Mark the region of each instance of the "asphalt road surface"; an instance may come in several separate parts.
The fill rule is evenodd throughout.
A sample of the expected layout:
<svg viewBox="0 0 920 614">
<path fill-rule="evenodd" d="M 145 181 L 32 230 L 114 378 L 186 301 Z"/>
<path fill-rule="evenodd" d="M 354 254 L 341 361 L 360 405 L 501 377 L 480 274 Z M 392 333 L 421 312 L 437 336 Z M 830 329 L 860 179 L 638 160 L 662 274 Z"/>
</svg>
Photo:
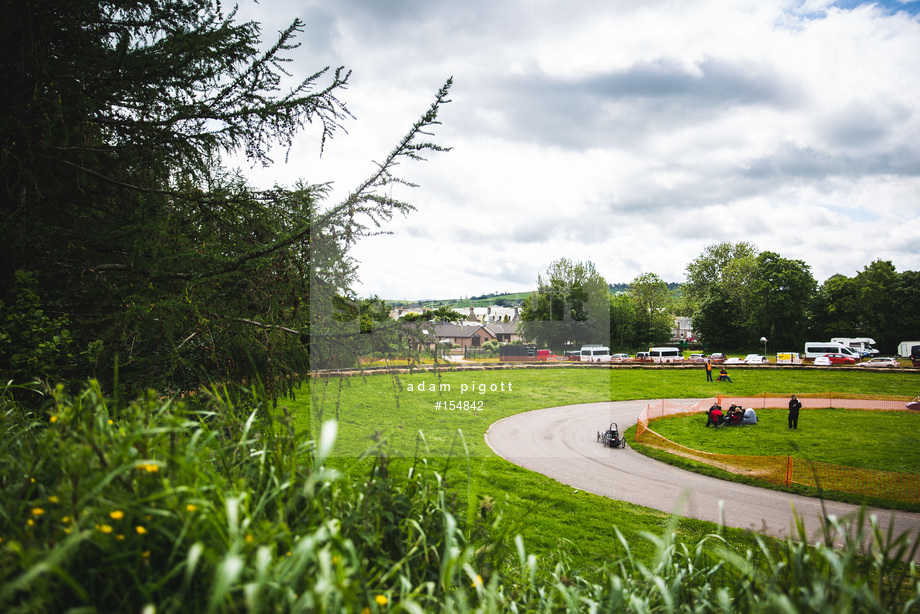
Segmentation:
<svg viewBox="0 0 920 614">
<path fill-rule="evenodd" d="M 627 447 L 623 449 L 606 448 L 596 441 L 596 433 L 615 421 L 622 432 L 634 424 L 649 400 L 574 405 L 531 411 L 506 418 L 491 425 L 485 436 L 486 442 L 498 455 L 522 467 L 545 475 L 577 489 L 678 515 L 745 529 L 780 538 L 788 537 L 794 526 L 793 508 L 803 520 L 811 543 L 820 540 L 821 532 L 822 503 L 817 499 L 730 482 L 685 471 L 646 457 Z M 892 524 L 896 535 L 908 531 L 916 538 L 920 533 L 920 514 L 873 509 L 868 512 L 875 515 L 880 526 L 887 531 Z M 859 510 L 858 506 L 825 500 L 824 512 L 839 518 L 855 516 Z"/>
</svg>

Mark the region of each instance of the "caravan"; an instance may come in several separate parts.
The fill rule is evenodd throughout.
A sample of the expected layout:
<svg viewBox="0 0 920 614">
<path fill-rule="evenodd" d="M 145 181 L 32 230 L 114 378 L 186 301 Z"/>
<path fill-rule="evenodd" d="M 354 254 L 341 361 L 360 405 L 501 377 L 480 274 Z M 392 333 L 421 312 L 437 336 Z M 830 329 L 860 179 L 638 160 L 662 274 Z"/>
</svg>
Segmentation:
<svg viewBox="0 0 920 614">
<path fill-rule="evenodd" d="M 906 358 L 910 358 L 915 353 L 920 354 L 920 341 L 901 341 L 898 346 L 898 356 Z"/>
</svg>

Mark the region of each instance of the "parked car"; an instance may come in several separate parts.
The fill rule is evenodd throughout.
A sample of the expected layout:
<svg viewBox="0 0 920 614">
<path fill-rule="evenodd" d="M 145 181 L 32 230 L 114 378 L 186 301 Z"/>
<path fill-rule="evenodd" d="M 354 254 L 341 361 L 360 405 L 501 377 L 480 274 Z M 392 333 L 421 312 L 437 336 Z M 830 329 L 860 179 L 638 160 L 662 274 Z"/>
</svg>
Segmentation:
<svg viewBox="0 0 920 614">
<path fill-rule="evenodd" d="M 648 352 L 638 352 L 635 356 L 635 360 L 640 361 L 651 361 L 650 353 Z"/>
<path fill-rule="evenodd" d="M 831 366 L 831 359 L 827 356 L 819 356 L 814 359 L 814 366 Z"/>
<path fill-rule="evenodd" d="M 769 359 L 765 356 L 758 354 L 749 354 L 743 360 L 744 364 L 769 364 Z"/>
<path fill-rule="evenodd" d="M 631 358 L 629 354 L 622 353 L 612 354 L 611 359 L 612 361 L 621 362 L 630 360 Z"/>
<path fill-rule="evenodd" d="M 860 367 L 879 368 L 896 368 L 901 366 L 897 359 L 885 357 L 876 357 L 859 364 Z"/>
<path fill-rule="evenodd" d="M 692 362 L 706 362 L 706 355 L 701 353 L 694 353 L 689 355 L 688 360 Z"/>
<path fill-rule="evenodd" d="M 728 365 L 735 364 L 744 364 L 744 359 L 736 357 L 732 357 L 724 360 L 724 364 Z"/>
<path fill-rule="evenodd" d="M 723 353 L 714 353 L 709 356 L 710 362 L 716 364 L 725 362 L 726 358 Z"/>
<path fill-rule="evenodd" d="M 856 359 L 850 356 L 846 356 L 841 354 L 827 354 L 826 356 L 830 361 L 831 364 L 845 364 L 850 365 L 856 363 Z"/>
</svg>

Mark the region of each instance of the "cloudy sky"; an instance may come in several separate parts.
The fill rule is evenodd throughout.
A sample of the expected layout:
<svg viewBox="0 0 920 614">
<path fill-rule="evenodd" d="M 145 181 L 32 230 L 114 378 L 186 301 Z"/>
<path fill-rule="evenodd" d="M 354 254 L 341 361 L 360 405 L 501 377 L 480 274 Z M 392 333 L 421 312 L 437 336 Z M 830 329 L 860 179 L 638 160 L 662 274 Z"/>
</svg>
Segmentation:
<svg viewBox="0 0 920 614">
<path fill-rule="evenodd" d="M 538 274 L 557 258 L 592 261 L 610 283 L 628 282 L 642 272 L 653 272 L 666 281 L 684 281 L 686 264 L 712 243 L 742 240 L 809 264 L 819 283 L 838 272 L 851 276 L 875 259 L 891 260 L 899 271 L 920 269 L 920 1 L 854 2 L 747 0 L 660 1 L 656 0 L 469 0 L 451 3 L 422 0 L 239 0 L 240 17 L 261 21 L 267 39 L 297 16 L 306 24 L 290 70 L 304 76 L 330 64 L 354 71 L 343 97 L 354 117 L 320 155 L 315 134 L 300 138 L 286 161 L 280 151 L 272 168 L 248 170 L 257 183 L 334 182 L 333 203 L 366 177 L 429 105 L 439 87 L 452 76 L 451 103 L 443 108 L 435 141 L 454 150 L 399 170 L 420 187 L 394 195 L 410 200 L 419 210 L 388 225 L 391 234 L 362 240 L 353 253 L 360 263 L 358 293 L 394 299 L 444 298 L 534 289 Z"/>
</svg>

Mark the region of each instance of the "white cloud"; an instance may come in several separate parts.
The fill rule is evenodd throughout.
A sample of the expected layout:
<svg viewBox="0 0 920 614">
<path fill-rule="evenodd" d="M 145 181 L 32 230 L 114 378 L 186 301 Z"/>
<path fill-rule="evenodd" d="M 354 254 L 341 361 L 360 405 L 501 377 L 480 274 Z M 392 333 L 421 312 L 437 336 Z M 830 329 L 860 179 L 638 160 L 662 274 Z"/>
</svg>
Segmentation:
<svg viewBox="0 0 920 614">
<path fill-rule="evenodd" d="M 299 139 L 288 164 L 251 172 L 258 182 L 335 181 L 337 198 L 364 177 L 429 105 L 437 88 L 451 75 L 456 81 L 435 140 L 454 149 L 423 164 L 400 168 L 420 188 L 404 194 L 419 210 L 389 225 L 392 235 L 365 240 L 354 252 L 361 263 L 359 292 L 394 298 L 446 297 L 533 288 L 537 274 L 557 258 L 592 259 L 610 282 L 628 281 L 647 270 L 673 282 L 683 280 L 685 266 L 711 242 L 743 240 L 809 264 L 819 282 L 838 272 L 850 275 L 877 258 L 892 260 L 899 270 L 920 269 L 920 254 L 914 244 L 920 217 L 920 23 L 916 15 L 920 3 L 841 4 L 822 0 L 665 2 L 661 1 L 492 2 L 483 0 L 447 5 L 416 0 L 385 3 L 325 0 L 298 5 L 306 27 L 295 67 L 304 74 L 326 65 L 344 64 L 355 71 L 344 98 L 356 117 L 319 158 L 316 137 Z M 296 16 L 283 1 L 241 2 L 241 14 L 265 22 L 267 34 Z"/>
</svg>

